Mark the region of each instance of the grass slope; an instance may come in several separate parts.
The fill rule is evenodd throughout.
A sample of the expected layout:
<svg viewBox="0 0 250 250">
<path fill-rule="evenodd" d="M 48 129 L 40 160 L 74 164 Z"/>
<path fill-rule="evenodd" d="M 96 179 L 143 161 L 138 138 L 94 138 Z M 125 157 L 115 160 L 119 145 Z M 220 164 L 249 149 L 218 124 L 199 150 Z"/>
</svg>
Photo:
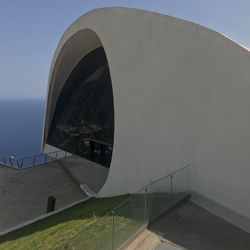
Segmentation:
<svg viewBox="0 0 250 250">
<path fill-rule="evenodd" d="M 60 246 L 65 243 L 68 239 L 76 235 L 80 232 L 86 227 L 100 217 L 101 217 L 111 210 L 113 208 L 123 201 L 128 198 L 128 194 L 124 196 L 115 197 L 111 198 L 94 199 L 84 202 L 64 211 L 52 216 L 24 227 L 20 229 L 0 237 L 0 249 L 21 249 L 25 250 L 34 249 L 54 249 Z"/>
</svg>

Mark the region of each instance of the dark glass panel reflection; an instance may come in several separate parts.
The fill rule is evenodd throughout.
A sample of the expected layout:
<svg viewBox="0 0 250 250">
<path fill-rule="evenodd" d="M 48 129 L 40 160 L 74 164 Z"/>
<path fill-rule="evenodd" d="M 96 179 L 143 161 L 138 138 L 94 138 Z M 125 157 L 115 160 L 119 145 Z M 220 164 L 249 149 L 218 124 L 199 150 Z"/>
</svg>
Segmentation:
<svg viewBox="0 0 250 250">
<path fill-rule="evenodd" d="M 47 143 L 72 153 L 86 158 L 108 167 L 110 166 L 113 145 L 114 127 L 114 111 L 112 87 L 108 65 L 103 47 L 99 47 L 90 53 L 82 59 L 69 76 L 64 86 L 58 99 L 48 137 Z"/>
</svg>

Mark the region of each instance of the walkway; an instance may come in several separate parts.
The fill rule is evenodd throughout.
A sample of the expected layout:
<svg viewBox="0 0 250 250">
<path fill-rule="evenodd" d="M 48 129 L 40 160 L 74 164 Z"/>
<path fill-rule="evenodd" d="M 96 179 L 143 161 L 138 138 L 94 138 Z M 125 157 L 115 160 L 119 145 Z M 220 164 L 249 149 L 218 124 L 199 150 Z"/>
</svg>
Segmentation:
<svg viewBox="0 0 250 250">
<path fill-rule="evenodd" d="M 218 217 L 213 214 L 189 201 L 185 201 L 175 208 L 159 218 L 142 234 L 133 242 L 129 246 L 126 250 L 179 250 L 183 249 L 194 250 L 250 250 L 250 234 L 242 230 Z"/>
<path fill-rule="evenodd" d="M 243 250 L 250 250 L 250 234 L 227 222 L 202 208 L 189 201 L 187 201 L 168 214 L 158 219 L 153 225 L 149 227 L 150 230 L 163 238 L 186 249 L 193 250 Z M 158 249 L 164 249 L 163 247 Z"/>
<path fill-rule="evenodd" d="M 53 195 L 56 199 L 56 209 L 57 209 L 84 198 L 87 195 L 80 189 L 79 184 L 85 181 L 91 186 L 98 189 L 105 181 L 108 171 L 108 169 L 80 158 L 75 157 L 71 157 L 66 159 L 62 159 L 54 162 L 44 164 L 34 167 L 18 170 L 11 168 L 4 167 L 0 165 L 0 231 L 1 231 L 42 215 L 46 213 L 47 205 L 47 199 L 49 195 Z M 95 181 L 100 181 L 100 184 L 96 185 Z M 77 178 L 71 178 L 75 175 Z"/>
</svg>

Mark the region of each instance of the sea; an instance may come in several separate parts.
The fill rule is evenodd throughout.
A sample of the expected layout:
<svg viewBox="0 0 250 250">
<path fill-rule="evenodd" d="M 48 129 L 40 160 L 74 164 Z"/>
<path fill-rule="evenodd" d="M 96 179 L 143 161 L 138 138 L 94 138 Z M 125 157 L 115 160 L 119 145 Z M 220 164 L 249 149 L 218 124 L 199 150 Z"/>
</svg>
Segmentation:
<svg viewBox="0 0 250 250">
<path fill-rule="evenodd" d="M 0 155 L 2 154 L 15 157 L 16 158 L 22 158 L 32 156 L 41 153 L 41 146 L 42 132 L 44 115 L 44 111 L 45 99 L 0 99 Z"/>
</svg>

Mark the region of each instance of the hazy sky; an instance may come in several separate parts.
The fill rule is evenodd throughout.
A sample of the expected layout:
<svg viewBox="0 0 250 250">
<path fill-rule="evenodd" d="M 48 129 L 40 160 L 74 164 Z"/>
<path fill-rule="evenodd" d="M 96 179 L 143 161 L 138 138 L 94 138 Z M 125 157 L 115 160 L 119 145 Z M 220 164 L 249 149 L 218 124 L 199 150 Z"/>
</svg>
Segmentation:
<svg viewBox="0 0 250 250">
<path fill-rule="evenodd" d="M 213 29 L 224 34 L 250 48 L 250 0 L 160 0 L 53 0 L 0 0 L 0 98 L 15 98 L 19 97 L 26 98 L 44 98 L 45 96 L 50 65 L 56 47 L 61 37 L 68 26 L 76 19 L 88 11 L 97 8 L 108 6 L 125 6 L 149 10 L 158 12 L 177 17 L 197 23 Z"/>
</svg>

